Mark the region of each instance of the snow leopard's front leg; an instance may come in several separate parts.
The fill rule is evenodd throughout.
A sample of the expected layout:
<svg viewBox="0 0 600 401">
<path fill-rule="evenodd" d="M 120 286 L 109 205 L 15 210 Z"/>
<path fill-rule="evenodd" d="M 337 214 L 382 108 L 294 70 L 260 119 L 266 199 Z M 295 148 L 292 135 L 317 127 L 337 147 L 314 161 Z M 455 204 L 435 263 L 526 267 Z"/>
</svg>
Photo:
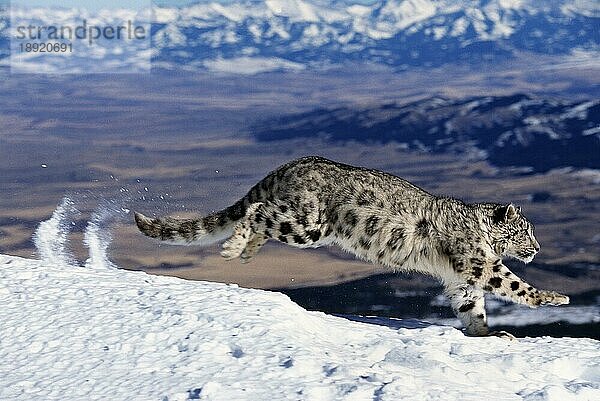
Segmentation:
<svg viewBox="0 0 600 401">
<path fill-rule="evenodd" d="M 500 258 L 490 260 L 486 258 L 472 257 L 466 265 L 467 269 L 462 273 L 466 275 L 467 283 L 478 286 L 484 290 L 498 296 L 509 298 L 514 302 L 527 305 L 531 307 L 537 307 L 544 304 L 555 305 L 569 304 L 569 297 L 552 291 L 539 290 L 524 281 L 512 272 L 502 262 Z"/>
<path fill-rule="evenodd" d="M 453 311 L 466 329 L 467 334 L 474 336 L 484 336 L 489 334 L 486 318 L 484 291 L 472 285 L 461 283 L 446 284 L 445 293 L 449 298 Z"/>
<path fill-rule="evenodd" d="M 511 340 L 516 339 L 513 335 L 505 331 L 496 331 L 490 332 L 487 323 L 485 304 L 484 291 L 481 289 L 472 285 L 458 282 L 459 283 L 446 284 L 445 289 L 445 293 L 449 298 L 453 311 L 465 328 L 468 335 L 473 336 L 492 336 L 504 338 Z"/>
</svg>

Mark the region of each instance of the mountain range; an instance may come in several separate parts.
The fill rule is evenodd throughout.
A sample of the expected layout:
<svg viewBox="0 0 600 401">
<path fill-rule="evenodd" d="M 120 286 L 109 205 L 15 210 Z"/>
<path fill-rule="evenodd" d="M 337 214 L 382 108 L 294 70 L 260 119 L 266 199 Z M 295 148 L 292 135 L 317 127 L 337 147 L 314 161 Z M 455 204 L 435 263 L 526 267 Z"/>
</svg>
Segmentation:
<svg viewBox="0 0 600 401">
<path fill-rule="evenodd" d="M 513 57 L 521 52 L 552 55 L 570 54 L 574 51 L 598 51 L 600 42 L 598 27 L 600 23 L 600 7 L 596 1 L 496 0 L 459 1 L 455 0 L 382 0 L 369 5 L 353 4 L 343 1 L 293 0 L 267 0 L 263 1 L 235 2 L 226 6 L 216 3 L 200 4 L 180 9 L 157 9 L 153 36 L 156 47 L 155 61 L 166 66 L 177 63 L 201 62 L 204 67 L 225 71 L 258 68 L 268 66 L 297 69 L 328 66 L 354 62 L 381 64 L 400 70 L 413 66 L 437 66 L 449 63 L 495 62 Z"/>
<path fill-rule="evenodd" d="M 464 99 L 449 99 L 434 97 L 403 104 L 391 103 L 364 107 L 354 106 L 348 107 L 324 108 L 265 121 L 249 129 L 258 141 L 270 141 L 301 138 L 320 138 L 334 142 L 348 141 L 374 143 L 398 143 L 402 148 L 437 153 L 457 153 L 476 159 L 486 159 L 495 166 L 527 167 L 529 172 L 545 172 L 552 169 L 566 167 L 600 169 L 600 100 L 570 102 L 538 98 L 522 94 L 506 96 L 471 97 Z"/>
<path fill-rule="evenodd" d="M 413 66 L 431 67 L 452 63 L 466 64 L 495 63 L 525 54 L 580 57 L 587 54 L 587 60 L 600 52 L 600 7 L 595 0 L 480 0 L 466 2 L 455 0 L 381 0 L 369 5 L 353 4 L 351 0 L 236 0 L 227 3 L 205 2 L 183 7 L 155 7 L 152 28 L 153 53 L 152 60 L 155 68 L 166 69 L 210 70 L 237 73 L 251 73 L 277 69 L 301 69 L 326 68 L 353 63 L 384 65 L 395 70 L 403 70 Z M 0 47 L 8 48 L 7 35 L 1 34 L 8 31 L 6 20 L 0 22 Z M 74 9 L 51 14 L 72 22 L 79 11 Z M 119 18 L 119 12 L 102 14 L 102 18 L 106 24 Z M 50 14 L 38 13 L 41 22 Z"/>
</svg>

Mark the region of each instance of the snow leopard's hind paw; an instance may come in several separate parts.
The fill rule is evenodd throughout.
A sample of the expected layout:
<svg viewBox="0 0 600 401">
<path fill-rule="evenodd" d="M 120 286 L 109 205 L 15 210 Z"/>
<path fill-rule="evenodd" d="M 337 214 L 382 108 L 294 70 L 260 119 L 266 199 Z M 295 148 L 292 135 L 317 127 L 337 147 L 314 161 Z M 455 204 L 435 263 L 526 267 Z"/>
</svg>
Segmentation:
<svg viewBox="0 0 600 401">
<path fill-rule="evenodd" d="M 250 219 L 255 218 L 255 214 L 262 205 L 262 203 L 254 203 L 248 207 L 245 218 L 234 226 L 234 231 L 232 235 L 222 246 L 221 256 L 227 260 L 231 260 L 240 257 L 243 263 L 247 263 L 258 251 L 267 240 L 264 236 L 254 233 Z"/>
<path fill-rule="evenodd" d="M 240 256 L 246 244 L 240 241 L 238 237 L 233 236 L 223 244 L 222 249 L 220 255 L 227 260 L 232 260 Z"/>
<path fill-rule="evenodd" d="M 250 240 L 248 241 L 246 246 L 241 253 L 240 258 L 242 263 L 248 263 L 258 252 L 262 246 L 266 243 L 267 239 L 264 235 L 258 234 L 254 234 Z"/>
<path fill-rule="evenodd" d="M 234 233 L 222 246 L 221 256 L 227 260 L 231 260 L 241 256 L 248 243 L 251 234 L 251 230 L 248 224 L 242 223 L 238 223 L 234 229 Z"/>
</svg>

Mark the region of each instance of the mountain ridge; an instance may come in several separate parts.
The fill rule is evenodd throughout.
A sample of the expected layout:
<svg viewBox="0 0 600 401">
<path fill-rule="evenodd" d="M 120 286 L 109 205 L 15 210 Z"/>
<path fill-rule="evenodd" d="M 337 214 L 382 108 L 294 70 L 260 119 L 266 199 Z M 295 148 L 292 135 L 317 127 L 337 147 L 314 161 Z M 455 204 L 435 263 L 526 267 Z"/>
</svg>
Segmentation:
<svg viewBox="0 0 600 401">
<path fill-rule="evenodd" d="M 286 139 L 320 137 L 333 142 L 351 141 L 384 143 L 395 142 L 402 148 L 437 153 L 458 153 L 474 159 L 486 159 L 496 166 L 526 167 L 532 172 L 546 172 L 552 169 L 568 167 L 600 169 L 600 104 L 598 100 L 577 101 L 573 102 L 540 98 L 521 93 L 512 95 L 471 97 L 459 99 L 433 97 L 402 104 L 388 103 L 371 106 L 343 106 L 331 108 L 324 108 L 265 121 L 248 130 L 258 141 L 273 141 Z"/>
<path fill-rule="evenodd" d="M 347 62 L 367 62 L 384 65 L 401 70 L 413 66 L 437 66 L 453 62 L 459 63 L 510 59 L 518 50 L 544 54 L 569 54 L 575 49 L 597 51 L 599 40 L 593 28 L 600 16 L 600 11 L 593 3 L 584 1 L 541 2 L 497 0 L 473 2 L 469 7 L 461 7 L 462 2 L 452 0 L 436 2 L 425 0 L 387 0 L 375 2 L 371 6 L 333 2 L 311 2 L 304 0 L 269 0 L 264 2 L 251 1 L 235 2 L 228 6 L 213 3 L 196 5 L 186 9 L 158 9 L 154 37 L 164 44 L 156 54 L 156 61 L 168 66 L 169 54 L 187 49 L 192 59 L 238 59 L 245 57 L 276 58 L 299 64 L 305 68 L 329 66 Z M 191 48 L 204 53 L 200 58 Z"/>
<path fill-rule="evenodd" d="M 397 70 L 404 70 L 414 66 L 434 67 L 453 63 L 466 64 L 495 63 L 516 57 L 520 52 L 574 58 L 582 53 L 600 54 L 600 37 L 596 27 L 600 22 L 600 8 L 592 1 L 581 0 L 541 1 L 478 0 L 466 6 L 455 0 L 434 1 L 426 0 L 381 0 L 369 5 L 341 1 L 299 0 L 242 0 L 224 4 L 215 2 L 199 3 L 183 7 L 155 7 L 151 30 L 153 46 L 152 61 L 157 69 L 176 69 L 180 68 L 239 73 L 253 73 L 272 70 L 319 69 L 350 63 L 363 63 L 381 65 Z M 74 18 L 79 10 L 62 11 L 59 18 Z M 43 13 L 34 14 L 39 23 L 48 23 L 43 19 L 51 17 Z M 0 21 L 0 39 L 8 31 L 7 24 Z M 111 16 L 105 13 L 102 20 L 109 24 Z M 9 44 L 0 43 L 3 48 Z"/>
</svg>

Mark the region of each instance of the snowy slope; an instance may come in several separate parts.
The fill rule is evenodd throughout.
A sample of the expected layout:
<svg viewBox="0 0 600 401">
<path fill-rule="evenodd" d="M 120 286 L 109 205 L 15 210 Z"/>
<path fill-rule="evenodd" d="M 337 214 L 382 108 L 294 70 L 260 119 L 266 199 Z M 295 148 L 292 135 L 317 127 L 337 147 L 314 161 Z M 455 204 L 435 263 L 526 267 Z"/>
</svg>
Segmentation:
<svg viewBox="0 0 600 401">
<path fill-rule="evenodd" d="M 34 239 L 42 260 L 0 256 L 0 400 L 180 400 L 195 399 L 218 400 L 486 400 L 600 400 L 600 342 L 589 339 L 526 338 L 513 341 L 497 338 L 468 338 L 455 328 L 411 320 L 355 318 L 347 319 L 304 310 L 281 293 L 239 288 L 234 285 L 191 281 L 117 269 L 108 259 L 106 251 L 110 238 L 104 227 L 113 214 L 129 211 L 103 209 L 94 215 L 84 234 L 91 256 L 82 267 L 67 254 L 69 215 L 76 214 L 74 203 L 66 198 L 49 220 L 41 224 Z"/>
<path fill-rule="evenodd" d="M 226 400 L 334 400 L 460 399 L 465 400 L 499 399 L 504 400 L 596 400 L 600 398 L 600 342 L 587 339 L 521 339 L 514 342 L 497 338 L 467 338 L 459 331 L 449 327 L 381 320 L 376 324 L 361 323 L 304 310 L 279 293 L 238 288 L 230 285 L 188 281 L 114 269 L 95 269 L 56 264 L 2 255 L 0 259 L 0 361 L 0 399 L 89 400 L 174 400 L 197 399 Z"/>
</svg>

